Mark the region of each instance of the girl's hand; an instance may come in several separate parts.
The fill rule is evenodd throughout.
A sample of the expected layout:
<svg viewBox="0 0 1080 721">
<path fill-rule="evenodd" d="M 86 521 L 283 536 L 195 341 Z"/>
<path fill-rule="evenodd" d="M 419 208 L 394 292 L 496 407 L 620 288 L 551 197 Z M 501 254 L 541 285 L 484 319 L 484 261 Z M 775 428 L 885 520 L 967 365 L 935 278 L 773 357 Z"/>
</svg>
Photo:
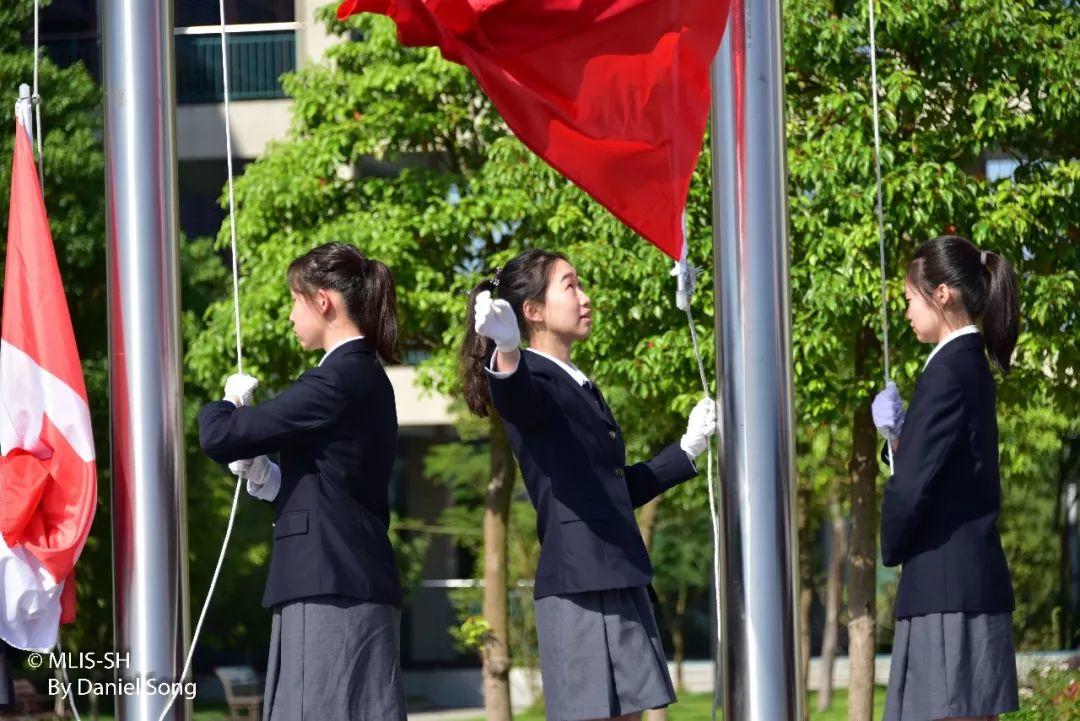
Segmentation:
<svg viewBox="0 0 1080 721">
<path fill-rule="evenodd" d="M 896 384 L 890 381 L 886 385 L 885 389 L 878 393 L 872 404 L 872 414 L 874 423 L 880 434 L 889 441 L 899 437 L 904 419 L 903 403 L 898 391 Z"/>
<path fill-rule="evenodd" d="M 520 344 L 520 332 L 515 314 L 507 301 L 500 299 L 492 299 L 490 291 L 483 291 L 477 295 L 475 302 L 475 331 L 479 334 L 494 341 L 499 352 L 508 353 L 517 350 Z"/>
<path fill-rule="evenodd" d="M 716 434 L 716 408 L 715 401 L 711 398 L 705 398 L 698 402 L 690 414 L 688 421 L 687 430 L 680 442 L 680 446 L 691 458 L 695 458 L 707 449 L 709 439 Z"/>
<path fill-rule="evenodd" d="M 233 402 L 235 406 L 251 405 L 254 390 L 258 387 L 258 380 L 251 376 L 244 374 L 233 374 L 226 381 L 224 392 L 224 399 Z"/>
<path fill-rule="evenodd" d="M 229 464 L 229 469 L 236 475 L 244 477 L 253 484 L 258 485 L 263 485 L 268 481 L 273 472 L 272 466 L 274 465 L 265 454 L 251 459 L 236 461 Z"/>
<path fill-rule="evenodd" d="M 229 464 L 229 469 L 236 475 L 247 480 L 247 490 L 249 494 L 262 500 L 271 502 L 275 500 L 280 490 L 281 475 L 280 468 L 265 455 L 261 455 L 254 458 L 235 461 Z"/>
</svg>

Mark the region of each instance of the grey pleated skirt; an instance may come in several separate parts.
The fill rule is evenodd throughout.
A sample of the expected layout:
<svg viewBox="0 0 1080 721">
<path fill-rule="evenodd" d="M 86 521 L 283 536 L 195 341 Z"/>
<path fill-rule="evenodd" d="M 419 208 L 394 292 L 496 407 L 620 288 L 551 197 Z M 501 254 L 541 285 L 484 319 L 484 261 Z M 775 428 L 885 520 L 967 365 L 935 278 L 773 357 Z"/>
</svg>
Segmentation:
<svg viewBox="0 0 1080 721">
<path fill-rule="evenodd" d="M 405 698 L 398 653 L 400 612 L 391 605 L 361 602 L 344 597 L 322 596 L 292 602 L 274 608 L 262 721 L 406 721 Z"/>
<path fill-rule="evenodd" d="M 939 613 L 898 620 L 896 625 L 884 721 L 932 721 L 957 717 L 978 717 L 1011 712 L 1019 708 L 1017 673 L 1010 614 Z"/>
<path fill-rule="evenodd" d="M 536 618 L 547 721 L 582 721 L 607 718 L 670 705 L 676 699 L 648 594 L 644 587 L 550 596 L 536 600 Z"/>
</svg>

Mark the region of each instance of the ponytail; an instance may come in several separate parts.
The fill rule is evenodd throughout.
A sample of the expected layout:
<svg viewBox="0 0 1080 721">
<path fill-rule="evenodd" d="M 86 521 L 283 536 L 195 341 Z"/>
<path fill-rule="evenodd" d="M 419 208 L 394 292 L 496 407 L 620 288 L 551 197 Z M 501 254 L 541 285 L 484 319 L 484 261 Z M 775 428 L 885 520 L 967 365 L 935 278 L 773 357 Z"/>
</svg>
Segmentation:
<svg viewBox="0 0 1080 721">
<path fill-rule="evenodd" d="M 981 251 L 969 241 L 959 236 L 944 235 L 923 243 L 916 251 L 907 269 L 907 281 L 927 299 L 932 298 L 935 288 L 943 284 L 956 290 L 967 314 L 975 321 L 981 320 L 984 339 L 991 362 L 1005 375 L 1011 370 L 1011 357 L 1016 345 L 1019 333 L 1018 282 L 1013 268 L 1001 255 L 988 251 Z"/>
<path fill-rule="evenodd" d="M 1012 266 L 1002 257 L 996 253 L 985 251 L 986 267 L 989 274 L 989 284 L 988 293 L 982 317 L 984 338 L 991 358 L 1003 374 L 1008 374 L 1011 368 L 1011 357 L 1016 345 L 1019 333 L 1018 281 Z"/>
<path fill-rule="evenodd" d="M 374 347 L 384 362 L 393 363 L 397 361 L 398 326 L 395 284 L 393 276 L 388 267 L 380 261 L 367 258 L 354 246 L 339 242 L 332 242 L 314 248 L 291 262 L 287 272 L 287 279 L 290 287 L 302 296 L 310 298 L 318 289 L 335 290 L 342 294 L 348 316 Z"/>
<path fill-rule="evenodd" d="M 495 292 L 496 286 L 489 280 L 485 280 L 473 289 L 468 298 L 465 334 L 460 351 L 460 363 L 463 397 L 470 411 L 481 418 L 490 415 L 491 401 L 488 383 L 485 377 L 485 367 L 495 347 L 494 341 L 479 334 L 475 329 L 475 307 L 476 297 L 483 291 Z"/>
</svg>

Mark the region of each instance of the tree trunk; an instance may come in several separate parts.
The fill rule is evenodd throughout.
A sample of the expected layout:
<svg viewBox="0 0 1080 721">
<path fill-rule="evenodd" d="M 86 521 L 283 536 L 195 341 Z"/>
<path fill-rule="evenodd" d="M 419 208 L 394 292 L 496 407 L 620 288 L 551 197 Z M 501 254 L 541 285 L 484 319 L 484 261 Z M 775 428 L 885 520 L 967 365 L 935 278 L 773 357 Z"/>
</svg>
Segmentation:
<svg viewBox="0 0 1080 721">
<path fill-rule="evenodd" d="M 685 637 L 683 629 L 688 595 L 688 584 L 684 581 L 679 584 L 675 613 L 675 623 L 672 631 L 674 650 L 674 661 L 676 668 L 675 689 L 678 693 L 683 691 L 685 679 L 684 674 L 685 646 Z"/>
<path fill-rule="evenodd" d="M 822 713 L 832 706 L 833 677 L 838 640 L 838 621 L 842 590 L 842 574 L 846 551 L 846 523 L 842 515 L 838 492 L 835 484 L 831 484 L 829 492 L 829 507 L 831 523 L 832 552 L 829 560 L 826 591 L 825 623 L 822 642 L 820 675 L 817 710 Z"/>
<path fill-rule="evenodd" d="M 513 457 L 502 424 L 493 417 L 490 426 L 490 447 L 491 477 L 485 493 L 483 524 L 484 552 L 484 579 L 483 616 L 489 627 L 489 634 L 482 649 L 483 678 L 486 721 L 510 721 L 512 717 L 510 691 L 510 668 L 508 596 L 507 532 L 515 475 Z"/>
<path fill-rule="evenodd" d="M 638 516 L 639 526 L 647 552 L 651 552 L 652 543 L 655 537 L 661 497 L 659 495 L 641 507 Z M 648 710 L 646 717 L 648 721 L 668 721 L 667 708 Z"/>
<path fill-rule="evenodd" d="M 810 612 L 812 607 L 813 593 L 812 583 L 806 583 L 800 590 L 800 621 L 802 625 L 801 632 L 801 651 L 800 678 L 804 696 L 802 706 L 802 715 L 803 721 L 809 721 L 808 685 L 811 650 Z"/>
<path fill-rule="evenodd" d="M 638 520 L 639 526 L 644 543 L 647 552 L 651 553 L 652 547 L 652 543 L 654 539 L 657 525 L 660 505 L 662 497 L 658 496 L 641 507 L 641 509 L 638 513 Z"/>
<path fill-rule="evenodd" d="M 67 702 L 62 694 L 57 694 L 54 698 L 54 715 L 58 718 L 64 718 L 68 715 L 66 706 Z M 59 684 L 63 684 L 64 680 L 63 669 L 58 666 L 53 669 L 53 676 Z M 45 659 L 48 660 L 48 655 Z"/>
<path fill-rule="evenodd" d="M 878 471 L 877 436 L 868 403 L 859 406 L 854 413 L 852 455 L 849 466 L 851 481 L 851 519 L 849 593 L 849 653 L 850 671 L 848 721 L 871 721 L 873 712 L 874 676 L 874 663 L 876 644 L 876 567 L 878 511 L 877 507 L 876 482 Z M 865 328 L 857 339 L 855 357 L 856 378 L 865 378 L 870 350 L 876 342 L 874 334 Z"/>
<path fill-rule="evenodd" d="M 1077 622 L 1077 600 L 1073 591 L 1072 569 L 1073 565 L 1073 540 L 1075 529 L 1071 521 L 1072 505 L 1075 501 L 1077 460 L 1080 455 L 1080 438 L 1064 438 L 1059 466 L 1058 499 L 1058 507 L 1056 516 L 1059 520 L 1060 565 L 1059 570 L 1059 606 L 1063 611 L 1056 641 L 1060 649 L 1072 648 Z"/>
<path fill-rule="evenodd" d="M 1059 476 L 1056 492 L 1056 498 L 1055 517 L 1057 524 L 1059 546 L 1058 583 L 1058 611 L 1071 610 L 1071 606 L 1068 602 L 1070 597 L 1069 574 L 1069 555 L 1070 528 L 1066 495 L 1069 487 L 1069 481 L 1063 471 Z M 1068 648 L 1065 644 L 1065 640 L 1069 613 L 1064 613 L 1059 616 L 1064 621 L 1056 624 L 1056 636 L 1053 640 L 1058 650 Z"/>
<path fill-rule="evenodd" d="M 811 550 L 814 546 L 807 537 L 809 523 L 808 514 L 808 489 L 800 488 L 797 498 L 798 502 L 799 552 L 798 564 L 799 580 L 800 664 L 799 668 L 801 687 L 806 695 L 808 691 L 808 682 L 811 653 L 811 632 L 810 615 L 814 594 L 813 564 Z M 809 721 L 809 705 L 804 697 L 802 706 L 803 712 L 803 721 Z"/>
</svg>

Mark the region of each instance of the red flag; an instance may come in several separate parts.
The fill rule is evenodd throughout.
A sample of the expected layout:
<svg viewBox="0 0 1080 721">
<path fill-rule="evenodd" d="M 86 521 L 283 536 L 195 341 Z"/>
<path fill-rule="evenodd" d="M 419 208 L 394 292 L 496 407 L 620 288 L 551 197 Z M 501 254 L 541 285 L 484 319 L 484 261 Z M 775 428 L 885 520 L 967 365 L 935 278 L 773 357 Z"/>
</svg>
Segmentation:
<svg viewBox="0 0 1080 721">
<path fill-rule="evenodd" d="M 0 520 L 0 635 L 12 647 L 41 650 L 55 646 L 58 625 L 75 619 L 75 563 L 83 548 L 94 516 L 97 490 L 94 447 L 86 391 L 72 325 L 55 254 L 30 141 L 28 116 L 16 120 L 0 351 Z"/>
<path fill-rule="evenodd" d="M 446 59 L 467 65 L 521 142 L 592 196 L 628 226 L 677 260 L 683 248 L 682 222 L 690 181 L 701 147 L 709 106 L 709 68 L 721 41 L 728 12 L 727 0 L 386 0 L 344 0 L 337 9 L 340 20 L 364 11 L 388 15 L 397 23 L 399 40 L 407 46 L 437 45 Z"/>
</svg>

